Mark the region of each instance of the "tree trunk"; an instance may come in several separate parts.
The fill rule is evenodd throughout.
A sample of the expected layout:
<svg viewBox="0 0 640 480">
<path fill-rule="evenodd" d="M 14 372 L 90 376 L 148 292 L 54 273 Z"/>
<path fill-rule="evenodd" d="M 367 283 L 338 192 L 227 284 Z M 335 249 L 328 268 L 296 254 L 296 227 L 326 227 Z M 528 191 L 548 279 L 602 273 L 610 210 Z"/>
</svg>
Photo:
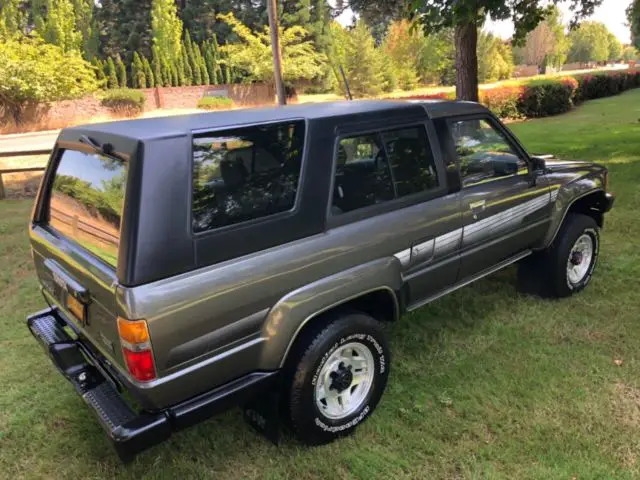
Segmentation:
<svg viewBox="0 0 640 480">
<path fill-rule="evenodd" d="M 477 102 L 479 98 L 478 93 L 478 71 L 477 48 L 477 26 L 475 22 L 458 23 L 455 28 L 456 70 L 456 98 L 459 100 L 464 100 Z"/>
</svg>

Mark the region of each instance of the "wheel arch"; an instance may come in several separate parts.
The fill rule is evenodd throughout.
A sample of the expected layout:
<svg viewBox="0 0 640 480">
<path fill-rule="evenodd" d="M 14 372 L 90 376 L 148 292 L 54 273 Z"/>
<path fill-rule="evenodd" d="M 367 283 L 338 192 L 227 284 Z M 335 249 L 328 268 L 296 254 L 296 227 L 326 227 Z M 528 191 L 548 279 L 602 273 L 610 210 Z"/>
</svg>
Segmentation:
<svg viewBox="0 0 640 480">
<path fill-rule="evenodd" d="M 399 261 L 392 257 L 370 263 L 338 274 L 300 288 L 283 297 L 270 311 L 264 324 L 262 332 L 266 340 L 261 356 L 260 365 L 262 369 L 268 370 L 282 367 L 297 340 L 303 332 L 320 322 L 327 321 L 330 313 L 342 310 L 355 310 L 362 311 L 381 321 L 393 321 L 400 316 L 402 307 L 399 291 L 403 288 Z"/>
<path fill-rule="evenodd" d="M 589 216 L 594 219 L 599 227 L 602 228 L 604 221 L 604 214 L 606 211 L 606 192 L 601 188 L 596 188 L 581 192 L 576 195 L 576 192 L 566 187 L 563 187 L 558 191 L 556 203 L 551 215 L 552 217 L 551 225 L 541 247 L 546 248 L 550 246 L 557 236 L 567 216 L 571 213 L 580 213 Z"/>
</svg>

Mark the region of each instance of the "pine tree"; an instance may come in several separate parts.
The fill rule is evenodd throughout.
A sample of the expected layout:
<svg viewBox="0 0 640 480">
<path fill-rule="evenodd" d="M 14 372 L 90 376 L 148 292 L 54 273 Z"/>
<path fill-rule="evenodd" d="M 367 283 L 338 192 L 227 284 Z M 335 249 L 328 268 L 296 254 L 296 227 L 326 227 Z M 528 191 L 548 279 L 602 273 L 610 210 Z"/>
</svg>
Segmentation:
<svg viewBox="0 0 640 480">
<path fill-rule="evenodd" d="M 148 87 L 150 88 L 154 88 L 155 86 L 155 80 L 153 72 L 149 62 L 146 56 L 142 56 L 142 60 L 146 79 Z"/>
<path fill-rule="evenodd" d="M 185 39 L 185 49 L 188 62 L 190 67 L 192 71 L 192 85 L 201 85 L 202 81 L 201 70 L 196 58 L 194 46 L 191 40 L 190 34 L 187 29 Z"/>
<path fill-rule="evenodd" d="M 185 44 L 183 44 L 182 49 L 181 61 L 182 61 L 185 74 L 184 75 L 185 80 L 184 85 L 189 86 L 193 85 L 193 72 L 190 63 L 188 59 L 188 55 Z"/>
<path fill-rule="evenodd" d="M 196 62 L 201 74 L 202 85 L 209 85 L 210 81 L 205 62 L 200 48 L 198 44 L 194 44 L 194 53 Z"/>
<path fill-rule="evenodd" d="M 208 73 L 210 81 L 210 84 L 218 84 L 219 82 L 216 71 L 217 67 L 215 60 L 214 61 L 213 46 L 211 42 L 205 42 L 203 46 L 203 52 L 205 63 Z"/>
<path fill-rule="evenodd" d="M 173 63 L 171 63 L 170 68 L 172 79 L 172 86 L 180 86 L 180 84 L 178 72 L 176 65 Z"/>
<path fill-rule="evenodd" d="M 3 5 L 0 9 L 0 38 L 5 37 L 11 37 L 18 34 L 24 33 L 26 19 L 24 14 L 20 7 L 21 7 L 22 0 L 3 0 Z"/>
<path fill-rule="evenodd" d="M 118 88 L 119 84 L 118 85 L 118 80 L 116 72 L 116 68 L 114 63 L 112 57 L 107 58 L 107 65 L 105 73 L 107 77 L 107 88 L 112 89 Z"/>
<path fill-rule="evenodd" d="M 178 86 L 186 86 L 185 70 L 185 66 L 182 53 L 182 43 L 181 45 L 180 52 L 176 59 L 175 63 L 177 71 L 178 77 Z"/>
<path fill-rule="evenodd" d="M 172 86 L 172 75 L 170 66 L 168 61 L 164 55 L 161 59 L 161 66 L 163 82 L 163 86 L 167 87 Z"/>
<path fill-rule="evenodd" d="M 116 57 L 116 64 L 118 85 L 122 88 L 127 88 L 127 75 L 126 68 L 119 54 Z"/>
<path fill-rule="evenodd" d="M 60 46 L 66 52 L 74 50 L 80 51 L 82 47 L 82 34 L 76 29 L 74 6 L 70 0 L 47 0 L 45 11 L 47 15 L 40 15 L 40 9 L 37 9 L 37 15 L 35 19 L 36 30 L 46 42 Z"/>
<path fill-rule="evenodd" d="M 175 0 L 153 0 L 151 14 L 153 45 L 159 49 L 160 54 L 171 62 L 175 62 L 178 58 L 183 28 L 183 24 L 177 14 L 177 8 Z"/>
<path fill-rule="evenodd" d="M 148 58 L 152 58 L 151 8 L 153 0 L 99 0 L 100 8 L 94 8 L 95 17 L 100 38 L 100 51 L 104 56 L 114 56 L 119 53 L 125 60 L 130 52 L 138 51 Z M 95 0 L 85 0 L 93 4 Z"/>
<path fill-rule="evenodd" d="M 143 63 L 137 51 L 134 54 L 131 70 L 133 87 L 142 89 L 147 87 L 147 82 Z"/>
<path fill-rule="evenodd" d="M 226 64 L 222 64 L 222 75 L 224 84 L 228 84 L 227 85 L 231 84 L 231 80 L 230 67 L 229 65 L 225 63 Z"/>
<path fill-rule="evenodd" d="M 158 51 L 155 46 L 152 51 L 153 53 L 152 62 L 152 66 L 155 84 L 156 87 L 162 87 L 164 84 L 164 79 L 162 73 L 162 61 L 159 55 Z"/>
<path fill-rule="evenodd" d="M 101 87 L 105 82 L 106 78 L 105 77 L 104 68 L 101 60 L 95 57 L 94 57 L 91 62 L 95 69 L 96 75 L 96 77 Z"/>
<path fill-rule="evenodd" d="M 94 15 L 95 4 L 94 0 L 73 0 L 73 4 L 75 16 L 75 27 L 80 33 L 82 50 L 84 58 L 90 60 L 97 57 L 100 45 L 99 34 L 99 28 Z"/>
</svg>

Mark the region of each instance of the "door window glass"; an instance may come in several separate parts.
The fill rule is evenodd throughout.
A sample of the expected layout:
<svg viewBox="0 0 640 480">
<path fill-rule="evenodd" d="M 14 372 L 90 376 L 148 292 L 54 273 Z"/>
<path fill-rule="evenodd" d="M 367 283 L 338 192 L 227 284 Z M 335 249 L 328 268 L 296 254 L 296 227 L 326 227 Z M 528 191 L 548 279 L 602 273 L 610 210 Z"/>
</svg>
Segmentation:
<svg viewBox="0 0 640 480">
<path fill-rule="evenodd" d="M 395 198 L 387 157 L 376 133 L 365 135 L 343 138 L 338 145 L 336 171 L 335 175 L 332 210 L 334 214 L 338 214 L 381 203 Z"/>
<path fill-rule="evenodd" d="M 433 189 L 438 186 L 438 179 L 433 154 L 423 126 L 417 126 L 408 128 L 384 132 L 382 134 L 384 143 L 389 156 L 397 195 L 400 197 Z"/>
<path fill-rule="evenodd" d="M 459 161 L 463 185 L 467 186 L 511 175 L 527 173 L 527 164 L 518 155 L 503 135 L 487 120 L 474 119 L 454 122 L 452 126 L 452 132 Z"/>
</svg>

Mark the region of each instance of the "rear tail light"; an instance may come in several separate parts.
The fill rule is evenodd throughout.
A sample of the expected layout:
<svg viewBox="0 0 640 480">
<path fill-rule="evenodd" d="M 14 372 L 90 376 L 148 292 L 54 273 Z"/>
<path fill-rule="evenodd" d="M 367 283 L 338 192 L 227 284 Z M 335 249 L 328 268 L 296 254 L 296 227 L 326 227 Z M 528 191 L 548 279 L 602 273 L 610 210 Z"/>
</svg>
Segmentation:
<svg viewBox="0 0 640 480">
<path fill-rule="evenodd" d="M 137 381 L 149 381 L 156 378 L 156 373 L 148 330 L 146 320 L 128 320 L 118 316 L 118 329 L 123 355 L 129 372 Z"/>
</svg>

